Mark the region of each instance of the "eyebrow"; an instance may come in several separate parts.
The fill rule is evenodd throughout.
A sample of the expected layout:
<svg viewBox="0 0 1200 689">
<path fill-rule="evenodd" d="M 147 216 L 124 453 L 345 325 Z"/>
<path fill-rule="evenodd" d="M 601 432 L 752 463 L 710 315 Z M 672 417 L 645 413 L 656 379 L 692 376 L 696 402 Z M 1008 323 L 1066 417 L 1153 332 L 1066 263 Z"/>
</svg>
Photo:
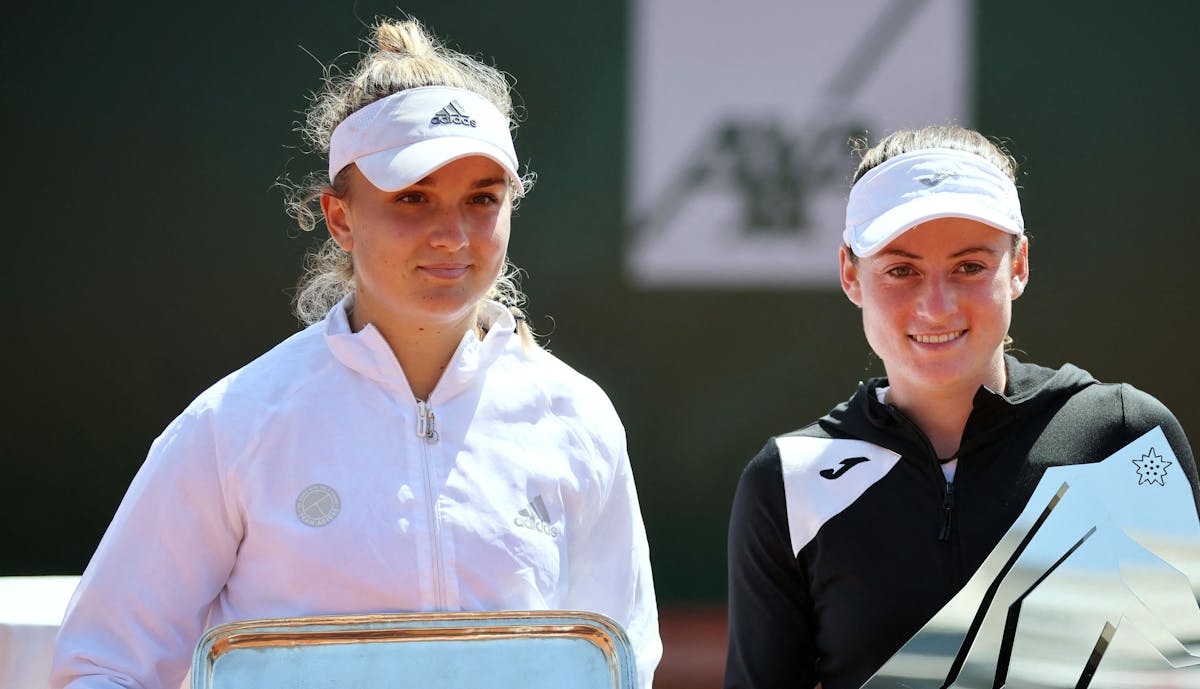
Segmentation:
<svg viewBox="0 0 1200 689">
<path fill-rule="evenodd" d="M 493 178 L 484 178 L 472 183 L 471 188 L 476 189 L 488 188 L 494 186 L 507 184 L 507 179 L 503 177 L 497 177 Z M 430 175 L 412 184 L 413 187 L 422 186 L 437 186 L 435 175 Z"/>
<path fill-rule="evenodd" d="M 949 257 L 956 258 L 975 253 L 983 253 L 991 255 L 995 255 L 1000 252 L 985 246 L 972 246 L 954 253 Z M 922 258 L 922 256 L 898 249 L 890 249 L 879 252 L 882 257 L 884 255 L 893 256 L 917 260 Z"/>
<path fill-rule="evenodd" d="M 507 179 L 502 177 L 499 178 L 487 178 L 477 181 L 473 186 L 473 188 L 486 188 L 499 185 L 507 185 Z"/>
</svg>

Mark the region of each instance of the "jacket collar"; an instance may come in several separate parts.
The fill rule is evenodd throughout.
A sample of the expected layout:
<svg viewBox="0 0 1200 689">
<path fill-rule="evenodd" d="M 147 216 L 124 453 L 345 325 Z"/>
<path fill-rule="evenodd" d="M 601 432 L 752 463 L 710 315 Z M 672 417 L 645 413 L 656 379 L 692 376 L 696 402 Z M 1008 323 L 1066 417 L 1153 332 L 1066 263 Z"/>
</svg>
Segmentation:
<svg viewBox="0 0 1200 689">
<path fill-rule="evenodd" d="M 1070 364 L 1056 370 L 1032 364 L 1022 363 L 1010 355 L 1005 355 L 1007 381 L 1005 391 L 999 392 L 981 386 L 974 396 L 972 412 L 965 428 L 960 452 L 965 452 L 996 437 L 1014 422 L 1035 412 L 1096 382 L 1090 374 Z M 884 376 L 859 384 L 858 390 L 849 400 L 834 409 L 818 422 L 828 431 L 885 445 L 894 444 L 899 437 L 918 447 L 924 442 L 922 437 L 910 436 L 915 427 L 906 422 L 897 408 L 879 400 L 879 390 L 889 384 Z"/>
<path fill-rule="evenodd" d="M 373 324 L 368 324 L 358 332 L 353 332 L 349 322 L 354 296 L 352 291 L 327 313 L 323 322 L 325 341 L 335 359 L 348 368 L 396 392 L 413 397 L 406 376 L 385 338 Z M 509 347 L 520 349 L 520 338 L 515 335 L 516 321 L 507 309 L 495 301 L 484 302 L 480 319 L 486 330 L 482 341 L 472 329 L 465 333 L 441 378 L 430 396 L 429 403 L 434 404 L 450 399 L 469 387 L 479 376 L 480 372 L 492 363 Z"/>
</svg>

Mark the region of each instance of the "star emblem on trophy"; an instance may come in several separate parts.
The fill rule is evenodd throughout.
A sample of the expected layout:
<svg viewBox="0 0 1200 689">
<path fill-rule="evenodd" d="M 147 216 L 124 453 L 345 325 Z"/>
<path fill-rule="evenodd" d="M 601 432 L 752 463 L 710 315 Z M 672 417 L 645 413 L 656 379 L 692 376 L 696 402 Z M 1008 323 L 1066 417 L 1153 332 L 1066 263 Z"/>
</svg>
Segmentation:
<svg viewBox="0 0 1200 689">
<path fill-rule="evenodd" d="M 1137 467 L 1139 485 L 1156 483 L 1165 487 L 1165 477 L 1167 469 L 1173 463 L 1166 460 L 1151 447 L 1148 454 L 1142 455 L 1141 459 L 1132 460 Z"/>
</svg>

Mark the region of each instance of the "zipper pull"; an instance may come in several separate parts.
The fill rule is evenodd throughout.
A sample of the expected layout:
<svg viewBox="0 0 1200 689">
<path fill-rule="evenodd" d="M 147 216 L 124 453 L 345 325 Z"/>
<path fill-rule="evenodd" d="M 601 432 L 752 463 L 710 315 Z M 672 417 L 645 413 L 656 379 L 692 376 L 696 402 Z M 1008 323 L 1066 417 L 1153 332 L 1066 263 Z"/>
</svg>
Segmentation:
<svg viewBox="0 0 1200 689">
<path fill-rule="evenodd" d="M 436 418 L 431 408 L 427 402 L 418 400 L 417 405 L 417 417 L 416 432 L 417 436 L 424 439 L 431 444 L 438 442 L 439 438 L 436 428 Z"/>
<path fill-rule="evenodd" d="M 948 541 L 951 532 L 954 506 L 954 486 L 953 482 L 947 481 L 945 484 L 945 490 L 943 503 L 944 517 L 943 524 L 939 536 L 939 541 Z"/>
</svg>

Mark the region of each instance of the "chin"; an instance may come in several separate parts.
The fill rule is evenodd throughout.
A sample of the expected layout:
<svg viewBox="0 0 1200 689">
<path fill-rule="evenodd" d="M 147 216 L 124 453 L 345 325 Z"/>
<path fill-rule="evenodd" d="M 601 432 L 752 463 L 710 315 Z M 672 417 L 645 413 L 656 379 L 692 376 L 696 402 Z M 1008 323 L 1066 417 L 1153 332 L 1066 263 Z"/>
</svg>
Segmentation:
<svg viewBox="0 0 1200 689">
<path fill-rule="evenodd" d="M 460 298 L 454 299 L 429 299 L 423 302 L 421 312 L 425 319 L 431 322 L 449 324 L 454 324 L 473 317 L 481 298 L 465 301 Z"/>
</svg>

